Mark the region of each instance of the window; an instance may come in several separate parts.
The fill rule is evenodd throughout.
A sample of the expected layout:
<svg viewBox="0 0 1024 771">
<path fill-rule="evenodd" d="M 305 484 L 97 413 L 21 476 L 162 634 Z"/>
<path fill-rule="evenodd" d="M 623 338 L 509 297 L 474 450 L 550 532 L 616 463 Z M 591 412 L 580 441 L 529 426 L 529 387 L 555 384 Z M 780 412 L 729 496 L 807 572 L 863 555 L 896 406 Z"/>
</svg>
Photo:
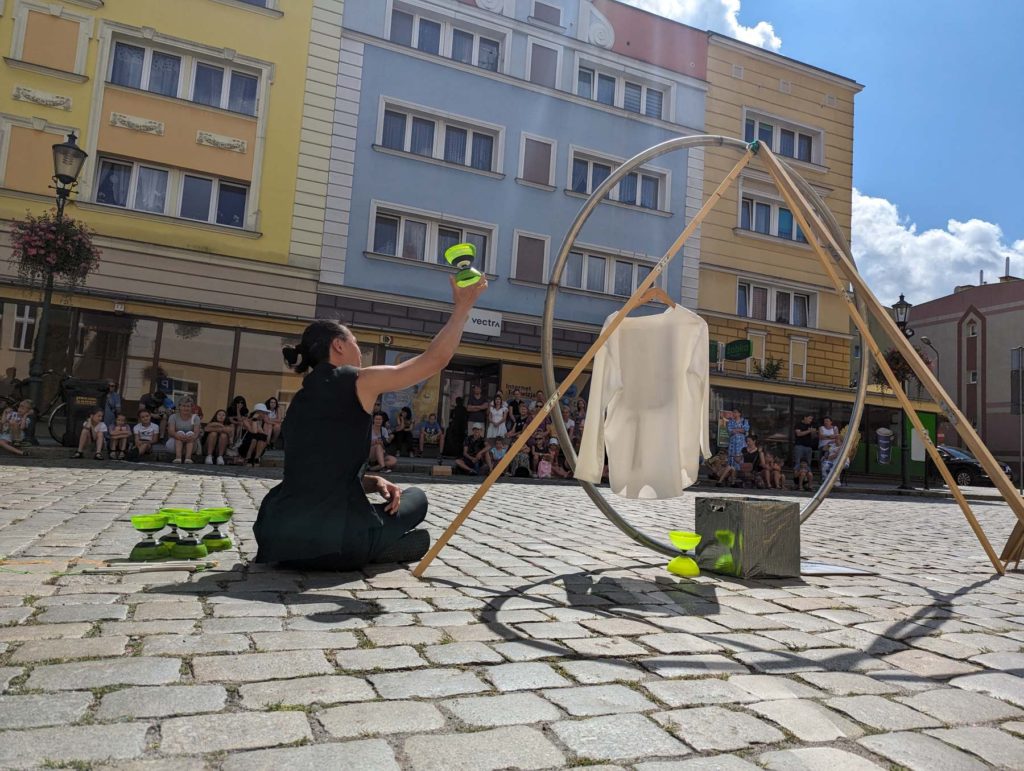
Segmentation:
<svg viewBox="0 0 1024 771">
<path fill-rule="evenodd" d="M 497 132 L 491 129 L 483 129 L 460 121 L 415 113 L 405 106 L 389 105 L 385 109 L 382 121 L 379 143 L 383 147 L 489 172 L 497 171 L 497 158 L 495 150 L 497 142 Z"/>
<path fill-rule="evenodd" d="M 812 129 L 786 124 L 775 119 L 766 119 L 760 116 L 747 114 L 744 124 L 744 141 L 751 142 L 756 138 L 780 155 L 811 163 L 821 162 L 815 157 L 816 151 L 820 153 L 821 133 Z"/>
<path fill-rule="evenodd" d="M 532 17 L 537 20 L 545 23 L 557 26 L 561 26 L 561 8 L 539 0 L 535 0 L 533 10 Z"/>
<path fill-rule="evenodd" d="M 517 240 L 515 274 L 515 278 L 536 283 L 543 283 L 546 277 L 545 264 L 547 245 L 547 240 L 539 237 L 517 234 Z"/>
<path fill-rule="evenodd" d="M 496 37 L 457 27 L 452 24 L 421 17 L 396 9 L 391 12 L 390 40 L 397 44 L 415 48 L 428 53 L 445 56 L 459 62 L 474 65 L 487 70 L 497 72 L 500 65 L 501 41 Z"/>
<path fill-rule="evenodd" d="M 491 236 L 490 230 L 476 226 L 467 226 L 426 215 L 387 211 L 379 209 L 374 216 L 371 235 L 372 253 L 432 264 L 447 265 L 443 256 L 446 249 L 455 244 L 466 242 L 473 243 L 477 250 L 478 262 L 475 266 L 482 271 L 486 269 L 489 243 Z"/>
<path fill-rule="evenodd" d="M 746 368 L 748 374 L 756 374 L 759 368 L 764 367 L 766 346 L 766 337 L 765 333 L 759 332 L 748 332 L 748 338 L 751 342 L 752 346 L 751 357 L 747 359 Z"/>
<path fill-rule="evenodd" d="M 653 264 L 580 251 L 574 251 L 569 254 L 563 273 L 562 286 L 627 297 L 633 294 L 638 286 L 647 278 L 653 268 Z"/>
<path fill-rule="evenodd" d="M 16 304 L 14 321 L 13 336 L 11 345 L 12 349 L 26 351 L 31 349 L 33 341 L 36 318 L 34 306 L 26 304 Z"/>
<path fill-rule="evenodd" d="M 558 57 L 558 50 L 536 43 L 531 43 L 529 80 L 534 83 L 556 89 L 557 83 Z"/>
<path fill-rule="evenodd" d="M 810 295 L 794 292 L 788 289 L 759 285 L 742 281 L 737 284 L 737 316 L 756 319 L 802 327 L 809 327 Z"/>
<path fill-rule="evenodd" d="M 741 229 L 805 243 L 806 239 L 800 227 L 795 222 L 792 212 L 787 208 L 777 203 L 756 198 L 752 195 L 745 195 L 741 198 L 740 223 Z"/>
<path fill-rule="evenodd" d="M 577 73 L 576 95 L 608 105 L 620 107 L 631 112 L 661 119 L 663 115 L 664 87 L 653 87 L 630 80 L 623 80 L 621 92 L 618 87 L 619 78 L 611 74 L 601 72 L 589 66 L 580 66 Z"/>
<path fill-rule="evenodd" d="M 188 174 L 179 170 L 156 167 L 138 162 L 100 158 L 96 202 L 107 205 L 159 214 L 175 214 L 184 218 L 241 228 L 245 226 L 248 188 L 244 185 Z M 169 200 L 176 190 L 181 190 L 176 201 Z"/>
<path fill-rule="evenodd" d="M 976 370 L 972 370 L 968 372 L 968 384 L 976 384 L 978 381 L 978 374 Z"/>
<path fill-rule="evenodd" d="M 182 59 L 178 56 L 118 41 L 114 44 L 110 81 L 115 84 L 149 91 L 172 97 L 178 97 Z"/>
<path fill-rule="evenodd" d="M 967 328 L 967 337 L 976 337 L 978 333 L 977 328 L 977 323 L 972 321 L 968 323 Z"/>
<path fill-rule="evenodd" d="M 790 338 L 789 367 L 790 365 L 789 378 L 794 381 L 805 382 L 807 373 L 806 370 L 807 352 L 808 344 L 807 340 L 795 338 Z"/>
<path fill-rule="evenodd" d="M 520 176 L 523 180 L 542 185 L 549 186 L 553 184 L 553 167 L 554 143 L 547 141 L 524 136 L 522 155 L 522 166 L 520 172 Z"/>
<path fill-rule="evenodd" d="M 625 204 L 653 210 L 662 210 L 662 191 L 666 184 L 665 176 L 649 171 L 643 171 L 627 174 L 608 194 L 609 199 Z M 608 161 L 579 153 L 574 153 L 572 171 L 569 183 L 569 189 L 577 193 L 589 195 L 601 185 L 611 174 L 613 169 L 620 164 L 616 161 Z"/>
</svg>

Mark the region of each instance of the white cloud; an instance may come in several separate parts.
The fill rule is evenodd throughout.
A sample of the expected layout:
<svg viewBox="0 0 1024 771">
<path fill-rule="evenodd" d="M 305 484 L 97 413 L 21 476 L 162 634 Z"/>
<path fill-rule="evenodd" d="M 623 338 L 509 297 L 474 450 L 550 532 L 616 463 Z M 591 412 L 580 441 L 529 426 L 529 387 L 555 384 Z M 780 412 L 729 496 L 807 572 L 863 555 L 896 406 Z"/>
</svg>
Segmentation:
<svg viewBox="0 0 1024 771">
<path fill-rule="evenodd" d="M 852 249 L 860 270 L 874 293 L 886 304 L 892 304 L 902 292 L 910 302 L 917 304 L 951 293 L 956 285 L 977 284 L 980 270 L 985 270 L 985 281 L 992 282 L 1004 273 L 1006 256 L 1011 258 L 1011 274 L 1019 274 L 1024 264 L 1024 240 L 1008 244 L 999 225 L 974 218 L 965 222 L 950 219 L 945 229 L 931 229 L 919 233 L 915 224 L 900 214 L 896 205 L 883 198 L 864 195 L 854 188 L 852 204 Z"/>
<path fill-rule="evenodd" d="M 772 24 L 766 21 L 759 21 L 753 26 L 743 26 L 738 19 L 742 0 L 625 0 L 627 3 L 646 10 L 704 30 L 710 30 L 721 33 L 753 45 L 775 51 L 781 49 L 782 41 L 776 34 Z"/>
</svg>

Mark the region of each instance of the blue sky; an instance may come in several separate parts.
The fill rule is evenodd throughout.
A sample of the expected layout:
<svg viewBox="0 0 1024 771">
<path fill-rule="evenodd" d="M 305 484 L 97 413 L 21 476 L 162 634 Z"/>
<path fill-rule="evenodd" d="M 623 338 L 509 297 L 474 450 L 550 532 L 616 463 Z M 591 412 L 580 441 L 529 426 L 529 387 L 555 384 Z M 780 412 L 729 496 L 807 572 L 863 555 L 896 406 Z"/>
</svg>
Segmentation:
<svg viewBox="0 0 1024 771">
<path fill-rule="evenodd" d="M 889 303 L 902 291 L 915 303 L 949 293 L 956 284 L 977 282 L 980 268 L 990 281 L 1003 272 L 1004 257 L 1011 257 L 1011 273 L 1024 277 L 1024 208 L 1013 187 L 1024 168 L 1024 73 L 1018 38 L 1024 26 L 1024 2 L 1017 0 L 677 0 L 625 0 L 700 28 L 710 28 L 854 79 L 865 87 L 856 99 L 854 166 L 854 252 L 879 299 Z"/>
</svg>

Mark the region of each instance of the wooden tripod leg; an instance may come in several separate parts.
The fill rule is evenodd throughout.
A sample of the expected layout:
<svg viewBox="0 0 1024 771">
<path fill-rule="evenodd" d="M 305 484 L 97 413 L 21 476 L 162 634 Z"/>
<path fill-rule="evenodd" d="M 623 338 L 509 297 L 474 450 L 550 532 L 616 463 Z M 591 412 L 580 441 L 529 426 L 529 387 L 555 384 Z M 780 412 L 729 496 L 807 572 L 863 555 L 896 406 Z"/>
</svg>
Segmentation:
<svg viewBox="0 0 1024 771">
<path fill-rule="evenodd" d="M 965 517 L 997 572 L 1002 575 L 1005 571 L 1004 567 L 945 463 L 934 446 L 921 421 L 871 333 L 869 324 L 860 313 L 832 261 L 816 237 L 819 232 L 831 238 L 827 229 L 808 202 L 793 183 L 788 174 L 768 148 L 762 148 L 768 170 L 804 232 L 810 236 L 808 241 L 817 254 L 839 293 L 847 301 L 847 309 L 907 416 L 921 436 L 925 446 L 963 512 Z M 879 303 L 864 284 L 863 292 L 872 302 L 867 303 L 869 310 Z M 909 355 L 917 359 L 917 354 L 900 332 L 900 339 L 910 347 Z M 835 243 L 833 247 L 841 257 L 841 251 Z M 886 319 L 892 322 L 888 315 L 882 312 Z"/>
<path fill-rule="evenodd" d="M 1000 556 L 1000 558 L 1008 568 L 1010 562 L 1015 563 L 1015 569 L 1019 567 L 1021 561 L 1024 556 L 1024 524 L 1017 522 L 1014 527 Z"/>
<path fill-rule="evenodd" d="M 427 568 L 501 475 L 546 416 L 558 403 L 560 397 L 576 380 L 592 360 L 598 351 L 631 311 L 640 305 L 642 297 L 682 248 L 685 242 L 700 225 L 707 215 L 753 157 L 752 152 L 747 151 L 719 185 L 653 269 L 620 310 L 605 327 L 598 337 L 554 393 L 550 397 L 502 458 L 463 508 L 413 570 L 413 576 L 421 577 Z"/>
</svg>

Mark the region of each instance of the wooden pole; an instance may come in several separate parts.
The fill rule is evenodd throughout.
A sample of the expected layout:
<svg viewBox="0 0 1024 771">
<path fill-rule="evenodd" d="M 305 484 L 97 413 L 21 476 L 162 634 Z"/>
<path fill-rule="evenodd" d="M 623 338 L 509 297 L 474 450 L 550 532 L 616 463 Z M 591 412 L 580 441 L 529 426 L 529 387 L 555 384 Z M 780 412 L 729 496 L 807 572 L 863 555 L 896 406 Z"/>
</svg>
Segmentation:
<svg viewBox="0 0 1024 771">
<path fill-rule="evenodd" d="M 560 397 L 576 380 L 592 360 L 598 351 L 631 311 L 640 305 L 644 294 L 653 284 L 725 192 L 733 183 L 752 158 L 754 153 L 747 151 L 722 181 L 650 273 L 607 325 L 585 354 L 518 437 L 464 507 L 413 570 L 413 576 L 421 577 L 427 568 L 501 475 L 546 416 L 558 403 Z"/>
<path fill-rule="evenodd" d="M 891 327 L 890 336 L 903 355 L 908 361 L 912 359 L 920 361 L 916 352 L 871 292 L 848 263 L 843 253 L 802 193 L 796 188 L 785 169 L 771 151 L 762 145 L 759 152 L 764 154 L 768 170 L 804 232 L 810 236 L 808 240 L 832 279 L 838 291 L 847 302 L 847 309 L 906 414 L 922 437 L 925 446 L 961 508 L 968 522 L 999 575 L 1004 574 L 1005 569 L 942 458 L 933 444 L 921 421 L 871 333 L 869 324 L 860 313 L 847 289 L 847 283 L 853 283 L 857 288 L 857 296 L 864 300 L 875 317 L 884 317 Z M 936 400 L 947 397 L 933 376 L 928 383 L 922 382 Z M 829 241 L 837 256 L 831 259 L 815 236 L 819 232 Z M 832 263 L 834 258 L 840 265 L 850 282 L 844 282 Z M 921 364 L 921 369 L 931 377 L 931 372 Z M 938 393 L 934 392 L 929 386 L 936 386 Z M 817 227 L 809 226 L 812 220 Z"/>
</svg>

